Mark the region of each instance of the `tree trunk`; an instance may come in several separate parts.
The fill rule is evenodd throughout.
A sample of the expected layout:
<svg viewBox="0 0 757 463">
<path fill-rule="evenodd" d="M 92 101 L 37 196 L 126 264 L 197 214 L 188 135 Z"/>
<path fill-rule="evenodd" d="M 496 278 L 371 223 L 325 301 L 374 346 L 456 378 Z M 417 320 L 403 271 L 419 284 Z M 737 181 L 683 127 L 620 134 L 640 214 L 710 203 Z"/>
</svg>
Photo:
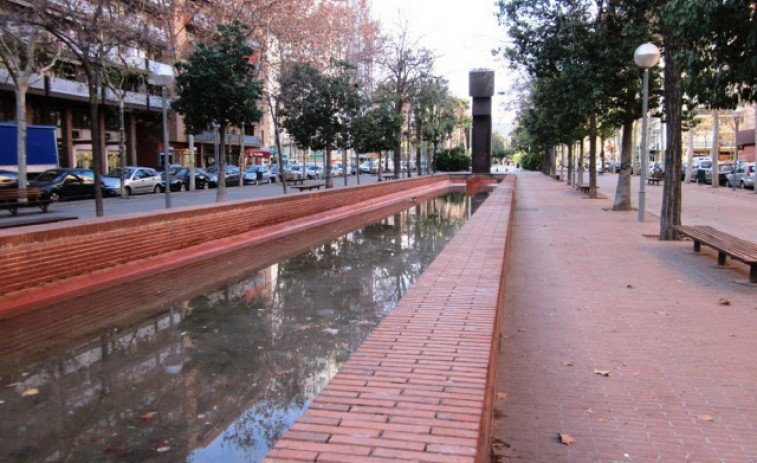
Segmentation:
<svg viewBox="0 0 757 463">
<path fill-rule="evenodd" d="M 416 138 L 417 142 L 416 149 L 416 161 L 417 175 L 420 176 L 422 175 L 421 154 L 421 145 L 422 125 L 420 122 L 419 118 L 417 118 L 416 123 Z"/>
<path fill-rule="evenodd" d="M 615 201 L 613 207 L 613 211 L 627 211 L 632 209 L 631 196 L 631 185 L 632 169 L 631 165 L 633 144 L 633 121 L 627 121 L 622 128 L 622 137 L 620 150 L 620 167 L 616 190 Z"/>
<path fill-rule="evenodd" d="M 326 177 L 325 184 L 325 188 L 333 188 L 333 177 L 331 174 L 331 147 L 327 146 L 325 149 L 325 166 L 326 164 L 325 171 Z"/>
<path fill-rule="evenodd" d="M 382 151 L 379 151 L 378 156 L 378 160 L 377 177 L 378 175 L 377 181 L 380 182 L 382 181 Z"/>
<path fill-rule="evenodd" d="M 693 165 L 694 143 L 694 134 L 693 127 L 690 127 L 688 134 L 688 146 L 687 165 L 685 178 L 685 182 L 692 182 Z"/>
<path fill-rule="evenodd" d="M 102 155 L 100 142 L 102 135 L 100 130 L 99 117 L 99 80 L 96 76 L 96 72 L 93 72 L 90 68 L 89 72 L 88 85 L 90 105 L 90 126 L 92 137 L 93 168 L 95 185 L 101 185 L 102 165 Z M 96 216 L 100 217 L 104 216 L 102 188 L 95 188 L 95 202 Z"/>
<path fill-rule="evenodd" d="M 681 135 L 682 119 L 681 115 L 682 95 L 680 84 L 681 71 L 679 65 L 674 57 L 679 45 L 669 32 L 664 35 L 665 50 L 664 86 L 665 90 L 664 107 L 666 117 L 667 145 L 665 153 L 665 176 L 660 221 L 660 240 L 673 240 L 678 239 L 678 235 L 672 227 L 681 224 L 681 184 L 680 175 L 682 146 L 681 145 Z"/>
<path fill-rule="evenodd" d="M 569 186 L 573 186 L 573 172 L 574 168 L 573 151 L 573 143 L 568 143 L 568 160 L 567 167 L 566 184 Z"/>
<path fill-rule="evenodd" d="M 18 188 L 27 188 L 27 163 L 26 154 L 27 134 L 26 111 L 26 93 L 28 85 L 28 79 L 23 79 L 17 76 L 15 90 L 17 130 L 17 152 L 18 174 Z"/>
<path fill-rule="evenodd" d="M 394 154 L 394 170 L 395 178 L 399 179 L 401 171 L 401 155 L 402 133 L 402 126 L 400 123 L 395 135 L 396 136 Z M 400 97 L 395 104 L 395 109 L 397 113 L 401 116 L 403 115 L 402 108 L 403 110 L 404 102 Z"/>
<path fill-rule="evenodd" d="M 118 118 L 119 130 L 118 140 L 119 148 L 119 158 L 121 169 L 120 179 L 121 189 L 121 195 L 122 199 L 126 199 L 126 193 L 123 187 L 125 173 L 124 169 L 126 165 L 125 135 L 124 116 L 124 101 L 123 96 L 119 100 Z"/>
<path fill-rule="evenodd" d="M 344 187 L 348 186 L 348 175 L 347 154 L 347 149 L 343 148 L 342 158 L 343 170 L 342 175 L 343 173 L 344 181 Z M 304 163 L 303 166 L 304 168 Z"/>
<path fill-rule="evenodd" d="M 577 172 L 578 176 L 577 185 L 583 186 L 584 184 L 583 160 L 584 156 L 584 142 L 583 137 L 579 142 L 579 146 L 577 162 Z"/>
<path fill-rule="evenodd" d="M 217 195 L 216 202 L 222 202 L 226 201 L 226 150 L 225 138 L 226 126 L 224 125 L 220 125 L 218 130 L 219 134 L 220 146 L 218 157 L 216 161 L 218 165 L 218 176 Z"/>
<path fill-rule="evenodd" d="M 718 110 L 714 108 L 712 112 L 713 124 L 713 133 L 711 157 L 712 162 L 711 173 L 712 171 L 711 180 L 711 185 L 714 189 L 719 187 L 718 175 L 719 155 L 719 123 Z"/>
<path fill-rule="evenodd" d="M 245 125 L 246 124 L 242 123 L 239 137 L 240 151 L 239 165 L 240 169 L 240 175 L 239 186 L 240 188 L 244 186 L 244 179 L 246 168 L 245 144 L 244 140 L 245 136 Z M 257 180 L 254 181 L 257 182 Z"/>
<path fill-rule="evenodd" d="M 274 137 L 277 151 L 278 169 L 277 174 L 281 174 L 281 181 L 283 190 L 283 194 L 287 194 L 286 182 L 284 180 L 283 161 L 280 138 L 280 130 L 277 116 L 278 112 L 278 100 L 275 100 L 276 110 L 274 110 L 274 99 L 270 96 L 268 96 L 268 104 L 274 129 Z"/>
<path fill-rule="evenodd" d="M 589 198 L 596 198 L 597 181 L 596 164 L 596 159 L 597 155 L 596 151 L 597 125 L 596 114 L 592 112 L 589 119 L 590 119 L 589 161 Z"/>
</svg>

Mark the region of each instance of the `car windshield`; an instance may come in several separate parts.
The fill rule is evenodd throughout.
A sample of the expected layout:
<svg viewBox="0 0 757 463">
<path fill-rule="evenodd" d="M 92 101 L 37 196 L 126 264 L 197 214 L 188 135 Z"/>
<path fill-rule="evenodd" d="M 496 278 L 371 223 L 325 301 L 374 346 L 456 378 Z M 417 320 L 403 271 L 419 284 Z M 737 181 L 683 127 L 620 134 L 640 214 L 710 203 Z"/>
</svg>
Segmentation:
<svg viewBox="0 0 757 463">
<path fill-rule="evenodd" d="M 124 176 L 128 177 L 131 173 L 134 170 L 127 168 L 125 168 L 117 167 L 108 172 L 107 176 L 114 177 L 120 177 L 122 172 L 124 173 Z"/>
<path fill-rule="evenodd" d="M 54 170 L 49 170 L 44 172 L 37 176 L 35 180 L 39 182 L 52 182 L 66 174 L 66 171 Z"/>
</svg>

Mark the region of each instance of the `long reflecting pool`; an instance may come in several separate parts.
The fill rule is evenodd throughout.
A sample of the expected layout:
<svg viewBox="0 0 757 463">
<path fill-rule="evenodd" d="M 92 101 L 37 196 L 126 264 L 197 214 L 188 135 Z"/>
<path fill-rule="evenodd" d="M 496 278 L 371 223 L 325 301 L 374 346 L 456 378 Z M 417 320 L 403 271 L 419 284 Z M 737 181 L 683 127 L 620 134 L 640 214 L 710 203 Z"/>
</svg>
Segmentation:
<svg viewBox="0 0 757 463">
<path fill-rule="evenodd" d="M 121 461 L 251 462 L 260 460 L 407 290 L 463 224 L 473 202 L 459 191 L 435 198 L 418 200 L 411 209 L 375 211 L 266 245 L 247 248 L 158 274 L 144 276 L 0 322 L 0 461 L 80 462 Z"/>
</svg>

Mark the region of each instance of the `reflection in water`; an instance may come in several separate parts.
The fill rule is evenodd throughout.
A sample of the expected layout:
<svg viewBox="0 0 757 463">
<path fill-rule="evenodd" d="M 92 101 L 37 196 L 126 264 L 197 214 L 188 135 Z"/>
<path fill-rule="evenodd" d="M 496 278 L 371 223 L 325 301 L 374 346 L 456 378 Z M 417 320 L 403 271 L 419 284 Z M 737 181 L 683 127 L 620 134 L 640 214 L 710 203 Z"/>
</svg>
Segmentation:
<svg viewBox="0 0 757 463">
<path fill-rule="evenodd" d="M 0 323 L 0 461 L 98 461 L 259 461 L 404 293 L 462 225 L 469 205 L 463 193 L 450 193 L 399 212 L 324 244 L 298 236 L 160 275 L 146 276 L 119 287 L 100 291 Z M 317 240 L 344 233 L 345 224 L 331 224 L 316 232 Z"/>
</svg>

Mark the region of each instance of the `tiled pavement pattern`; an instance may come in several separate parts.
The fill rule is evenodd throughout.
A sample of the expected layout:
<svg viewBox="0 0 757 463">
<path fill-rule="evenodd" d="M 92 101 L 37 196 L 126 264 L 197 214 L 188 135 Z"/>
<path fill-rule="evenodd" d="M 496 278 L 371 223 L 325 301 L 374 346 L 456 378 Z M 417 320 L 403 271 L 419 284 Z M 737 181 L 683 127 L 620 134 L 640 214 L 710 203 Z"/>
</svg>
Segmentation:
<svg viewBox="0 0 757 463">
<path fill-rule="evenodd" d="M 430 462 L 473 462 L 482 453 L 488 456 L 488 447 L 479 452 L 481 427 L 485 434 L 489 430 L 485 402 L 493 396 L 486 388 L 493 386 L 492 352 L 498 302 L 509 221 L 513 179 L 509 178 L 497 188 L 391 312 L 340 370 L 328 386 L 269 453 L 266 461 L 371 462 L 419 461 Z"/>
<path fill-rule="evenodd" d="M 730 261 L 726 268 L 717 268 L 715 253 L 704 247 L 701 255 L 693 254 L 691 242 L 661 242 L 649 236 L 658 233 L 658 219 L 648 214 L 646 223 L 638 224 L 636 212 L 611 212 L 612 200 L 593 200 L 539 174 L 523 173 L 519 176 L 512 226 L 510 259 L 500 348 L 492 461 L 565 462 L 757 462 L 757 286 L 745 284 L 748 267 Z M 558 441 L 558 432 L 571 436 L 576 442 L 565 446 Z M 756 217 L 754 206 L 743 213 Z M 607 371 L 608 377 L 594 371 Z"/>
</svg>

